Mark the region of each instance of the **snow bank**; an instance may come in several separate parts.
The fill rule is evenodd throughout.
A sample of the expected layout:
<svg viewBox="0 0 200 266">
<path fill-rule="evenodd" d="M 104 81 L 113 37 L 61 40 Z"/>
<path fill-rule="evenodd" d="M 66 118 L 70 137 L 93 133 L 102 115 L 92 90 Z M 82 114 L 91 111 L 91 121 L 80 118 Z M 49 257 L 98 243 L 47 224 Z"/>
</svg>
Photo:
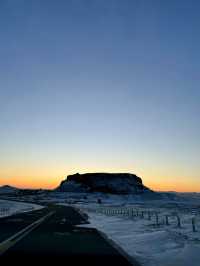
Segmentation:
<svg viewBox="0 0 200 266">
<path fill-rule="evenodd" d="M 0 200 L 0 218 L 3 217 L 12 215 L 18 213 L 27 212 L 40 209 L 44 207 L 43 206 L 35 204 L 20 202 L 11 201 L 7 200 Z"/>
</svg>

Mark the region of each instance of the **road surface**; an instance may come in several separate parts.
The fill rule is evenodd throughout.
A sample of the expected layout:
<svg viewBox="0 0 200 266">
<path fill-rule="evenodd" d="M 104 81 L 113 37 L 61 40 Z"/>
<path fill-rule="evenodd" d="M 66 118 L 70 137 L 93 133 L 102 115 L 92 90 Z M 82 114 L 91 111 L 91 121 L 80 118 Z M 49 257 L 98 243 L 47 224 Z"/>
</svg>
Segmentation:
<svg viewBox="0 0 200 266">
<path fill-rule="evenodd" d="M 25 214 L 21 214 L 8 218 L 0 219 L 0 262 L 7 264 L 11 262 L 18 265 L 26 265 L 30 262 L 41 265 L 60 263 L 68 265 L 82 265 L 82 264 L 90 266 L 109 265 L 121 265 L 126 266 L 131 265 L 128 259 L 120 254 L 120 252 L 101 236 L 97 230 L 93 228 L 86 228 L 79 226 L 87 221 L 84 217 L 80 215 L 78 211 L 72 207 L 64 206 L 52 206 L 39 211 Z M 138 266 L 138 262 L 133 262 L 133 266 Z"/>
</svg>

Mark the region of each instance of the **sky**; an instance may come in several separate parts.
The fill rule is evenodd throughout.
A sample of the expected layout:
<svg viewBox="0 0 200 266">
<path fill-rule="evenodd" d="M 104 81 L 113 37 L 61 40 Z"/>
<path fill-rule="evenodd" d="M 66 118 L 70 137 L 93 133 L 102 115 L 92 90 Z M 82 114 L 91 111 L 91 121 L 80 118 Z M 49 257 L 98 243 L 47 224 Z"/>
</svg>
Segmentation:
<svg viewBox="0 0 200 266">
<path fill-rule="evenodd" d="M 200 52 L 200 1 L 176 0 L 171 1 L 151 0 L 40 0 L 0 0 L 0 185 L 8 184 L 20 187 L 41 188 L 55 188 L 68 174 L 91 172 L 130 172 L 142 177 L 144 184 L 155 190 L 192 191 L 200 192 L 200 85 Z"/>
</svg>

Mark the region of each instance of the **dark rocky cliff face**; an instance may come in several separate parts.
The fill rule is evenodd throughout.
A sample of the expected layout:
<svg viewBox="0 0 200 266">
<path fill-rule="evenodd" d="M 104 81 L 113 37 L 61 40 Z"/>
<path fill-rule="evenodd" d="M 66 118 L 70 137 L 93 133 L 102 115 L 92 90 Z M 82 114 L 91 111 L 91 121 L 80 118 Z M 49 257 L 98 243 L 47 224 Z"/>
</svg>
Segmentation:
<svg viewBox="0 0 200 266">
<path fill-rule="evenodd" d="M 60 185 L 57 190 L 60 191 L 86 192 L 84 191 L 93 192 L 101 192 L 117 194 L 138 194 L 143 193 L 146 191 L 151 191 L 143 185 L 141 178 L 133 174 L 125 173 L 88 173 L 86 174 L 79 174 L 69 175 L 66 180 L 62 181 Z"/>
</svg>

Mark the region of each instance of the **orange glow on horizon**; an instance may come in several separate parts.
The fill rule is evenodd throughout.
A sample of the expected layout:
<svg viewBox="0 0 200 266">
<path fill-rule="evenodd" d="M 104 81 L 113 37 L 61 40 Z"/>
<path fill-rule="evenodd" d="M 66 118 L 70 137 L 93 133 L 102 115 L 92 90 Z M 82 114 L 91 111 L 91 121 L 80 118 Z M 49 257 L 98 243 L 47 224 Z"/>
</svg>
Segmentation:
<svg viewBox="0 0 200 266">
<path fill-rule="evenodd" d="M 18 188 L 27 189 L 52 189 L 56 188 L 59 184 L 59 180 L 61 182 L 62 179 L 58 179 L 51 181 L 47 182 L 47 181 L 36 180 L 33 178 L 28 178 L 25 180 L 21 178 L 22 179 L 17 179 L 9 178 L 9 179 L 2 181 L 0 181 L 0 186 L 7 185 L 13 186 Z"/>
<path fill-rule="evenodd" d="M 142 178 L 143 184 L 153 190 L 158 191 L 166 191 L 189 192 L 200 192 L 200 183 L 195 180 L 198 180 L 197 176 L 192 179 L 185 175 L 185 176 L 177 171 L 171 171 L 167 173 L 165 169 L 153 168 L 144 166 L 141 168 L 134 166 L 135 171 L 131 171 L 132 167 L 124 167 L 112 168 L 104 166 L 98 167 L 96 165 L 92 165 L 90 168 L 86 168 L 81 165 L 70 165 L 67 170 L 63 164 L 65 163 L 61 164 L 56 163 L 56 164 L 41 165 L 37 165 L 33 167 L 30 165 L 13 166 L 13 168 L 6 167 L 0 169 L 0 185 L 7 185 L 14 186 L 19 188 L 44 189 L 54 189 L 59 186 L 61 182 L 65 179 L 67 175 L 74 174 L 77 172 L 81 173 L 92 172 L 125 172 L 134 173 Z M 172 172 L 174 176 L 172 178 Z"/>
<path fill-rule="evenodd" d="M 64 180 L 66 178 L 67 174 L 65 175 L 60 175 L 60 177 L 50 176 L 37 177 L 39 176 L 31 177 L 25 177 L 5 178 L 1 178 L 0 182 L 0 186 L 4 185 L 8 185 L 20 188 L 40 189 L 54 189 L 59 186 L 60 182 Z M 189 184 L 185 182 L 178 182 L 174 181 L 173 183 L 167 182 L 166 181 L 162 182 L 159 179 L 152 181 L 146 178 L 142 178 L 143 180 L 144 185 L 155 191 L 166 191 L 187 192 L 200 192 L 200 185 L 198 186 L 194 184 L 193 183 Z"/>
<path fill-rule="evenodd" d="M 200 184 L 194 184 L 194 182 L 188 183 L 190 182 L 176 180 L 176 179 L 172 182 L 165 182 L 167 181 L 161 182 L 158 178 L 157 182 L 153 181 L 145 182 L 143 182 L 145 185 L 153 190 L 157 191 L 170 192 L 168 191 L 181 192 L 200 192 Z"/>
</svg>

